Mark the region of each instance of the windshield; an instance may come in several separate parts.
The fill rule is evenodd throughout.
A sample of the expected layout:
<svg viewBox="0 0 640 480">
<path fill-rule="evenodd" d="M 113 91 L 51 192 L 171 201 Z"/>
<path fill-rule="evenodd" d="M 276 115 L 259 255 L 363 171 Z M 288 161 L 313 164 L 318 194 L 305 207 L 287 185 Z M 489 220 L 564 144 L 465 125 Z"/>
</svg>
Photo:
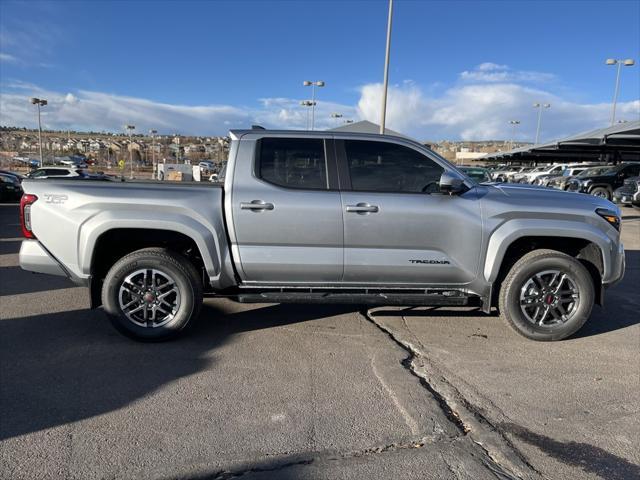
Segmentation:
<svg viewBox="0 0 640 480">
<path fill-rule="evenodd" d="M 583 177 L 599 175 L 614 173 L 616 171 L 615 167 L 608 166 L 592 168 L 583 171 L 578 174 L 577 177 Z"/>
<path fill-rule="evenodd" d="M 481 183 L 491 181 L 490 176 L 486 170 L 482 168 L 473 168 L 463 167 L 459 169 L 467 175 L 467 176 L 476 181 Z"/>
</svg>

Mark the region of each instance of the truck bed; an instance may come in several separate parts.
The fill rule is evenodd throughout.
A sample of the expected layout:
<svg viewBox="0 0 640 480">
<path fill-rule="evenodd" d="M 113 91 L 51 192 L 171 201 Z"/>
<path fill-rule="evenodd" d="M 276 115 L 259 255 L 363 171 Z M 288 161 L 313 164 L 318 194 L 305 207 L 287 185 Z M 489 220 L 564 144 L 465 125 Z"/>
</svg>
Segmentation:
<svg viewBox="0 0 640 480">
<path fill-rule="evenodd" d="M 40 251 L 65 268 L 67 274 L 78 283 L 86 283 L 90 279 L 93 250 L 102 233 L 115 229 L 134 229 L 139 228 L 175 231 L 194 239 L 201 251 L 204 262 L 210 277 L 217 278 L 221 272 L 220 260 L 229 257 L 223 218 L 223 188 L 222 184 L 189 182 L 188 184 L 156 181 L 127 181 L 123 182 L 47 179 L 43 180 L 24 180 L 23 185 L 25 193 L 35 195 L 39 198 L 31 207 L 31 220 L 38 245 L 31 245 L 30 255 L 35 262 Z M 76 239 L 78 244 L 69 240 Z"/>
</svg>

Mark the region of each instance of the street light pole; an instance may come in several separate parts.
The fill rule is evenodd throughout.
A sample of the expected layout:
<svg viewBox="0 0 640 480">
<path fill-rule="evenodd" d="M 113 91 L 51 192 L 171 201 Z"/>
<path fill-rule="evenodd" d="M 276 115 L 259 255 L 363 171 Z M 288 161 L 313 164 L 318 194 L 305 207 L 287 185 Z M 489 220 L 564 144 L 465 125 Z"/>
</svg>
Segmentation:
<svg viewBox="0 0 640 480">
<path fill-rule="evenodd" d="M 315 87 L 325 87 L 325 81 L 308 81 L 303 81 L 303 86 L 312 86 L 312 96 L 310 105 L 311 107 L 311 113 L 312 117 L 311 122 L 311 130 L 314 130 L 315 122 L 315 107 L 316 103 L 315 98 Z M 308 125 L 306 129 L 309 129 Z"/>
<path fill-rule="evenodd" d="M 392 23 L 393 9 L 393 0 L 389 0 L 388 22 L 387 27 L 386 49 L 385 54 L 385 63 L 384 72 L 383 89 L 381 111 L 380 134 L 384 134 L 385 130 L 387 97 L 388 85 L 388 76 L 390 53 Z"/>
<path fill-rule="evenodd" d="M 37 105 L 38 119 L 38 129 L 39 145 L 40 167 L 43 168 L 43 157 L 42 140 L 41 117 L 41 106 L 46 106 L 48 102 L 46 99 L 41 99 L 33 97 L 29 99 L 32 104 Z"/>
<path fill-rule="evenodd" d="M 339 119 L 343 117 L 343 115 L 335 112 L 331 114 L 331 118 L 335 119 L 335 125 L 337 126 L 339 122 Z"/>
<path fill-rule="evenodd" d="M 126 125 L 126 129 L 128 130 L 129 134 L 129 144 L 128 149 L 129 147 L 130 165 L 130 178 L 133 179 L 133 165 L 132 144 L 132 132 L 135 128 L 135 126 L 133 125 Z"/>
<path fill-rule="evenodd" d="M 617 65 L 617 69 L 616 78 L 612 108 L 611 123 L 612 127 L 615 123 L 616 107 L 619 90 L 620 76 L 621 66 L 633 66 L 635 63 L 633 59 L 628 59 L 624 60 L 620 59 L 606 59 L 606 65 Z"/>
<path fill-rule="evenodd" d="M 513 150 L 514 145 L 514 141 L 516 132 L 516 128 L 521 122 L 518 120 L 511 120 L 508 122 L 512 125 L 513 129 L 511 144 L 511 150 Z"/>
<path fill-rule="evenodd" d="M 155 134 L 157 134 L 157 130 L 153 129 L 149 131 L 151 137 L 152 143 L 151 142 L 152 154 L 152 175 L 154 175 L 156 170 L 155 155 L 155 150 L 154 146 Z"/>
<path fill-rule="evenodd" d="M 305 100 L 300 102 L 300 105 L 304 107 L 311 107 L 316 103 L 309 100 Z M 306 130 L 309 130 L 309 109 L 307 109 L 307 115 Z"/>
<path fill-rule="evenodd" d="M 539 103 L 535 103 L 534 102 L 533 107 L 538 109 L 538 115 L 536 133 L 535 140 L 534 144 L 537 145 L 538 144 L 541 125 L 542 112 L 543 108 L 550 108 L 552 104 L 548 103 L 543 104 Z"/>
</svg>

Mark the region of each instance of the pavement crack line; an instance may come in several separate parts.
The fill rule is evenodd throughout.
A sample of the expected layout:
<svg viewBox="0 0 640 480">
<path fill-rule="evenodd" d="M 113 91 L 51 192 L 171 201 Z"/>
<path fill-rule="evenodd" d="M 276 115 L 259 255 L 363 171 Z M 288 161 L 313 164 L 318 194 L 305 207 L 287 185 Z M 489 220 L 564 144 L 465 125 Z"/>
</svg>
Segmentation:
<svg viewBox="0 0 640 480">
<path fill-rule="evenodd" d="M 542 478 L 541 473 L 534 468 L 501 431 L 486 418 L 478 409 L 465 399 L 457 389 L 442 375 L 433 375 L 429 360 L 410 342 L 402 339 L 377 319 L 374 312 L 367 310 L 362 312 L 363 316 L 376 327 L 387 335 L 391 340 L 408 353 L 408 357 L 403 360 L 402 364 L 408 371 L 419 379 L 422 385 L 435 399 L 449 420 L 466 436 L 482 449 L 487 458 L 486 466 L 499 478 L 508 478 L 537 479 Z"/>
<path fill-rule="evenodd" d="M 251 467 L 225 470 L 220 470 L 210 475 L 192 478 L 192 480 L 230 480 L 243 477 L 243 476 L 256 473 L 275 472 L 299 466 L 306 466 L 320 462 L 330 462 L 363 457 L 410 449 L 419 449 L 429 444 L 433 444 L 435 440 L 428 437 L 422 437 L 395 443 L 370 447 L 359 450 L 344 452 L 327 451 L 311 452 L 304 454 L 299 454 L 296 458 L 285 461 L 281 463 L 269 464 L 265 466 L 256 465 Z M 452 437 L 449 441 L 456 441 Z"/>
</svg>

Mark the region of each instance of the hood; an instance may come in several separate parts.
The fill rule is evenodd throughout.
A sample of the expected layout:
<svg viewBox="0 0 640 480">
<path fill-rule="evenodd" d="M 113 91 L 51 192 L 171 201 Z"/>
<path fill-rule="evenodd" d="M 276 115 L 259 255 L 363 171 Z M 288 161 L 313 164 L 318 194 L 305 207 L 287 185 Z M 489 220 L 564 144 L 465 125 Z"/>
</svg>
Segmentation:
<svg viewBox="0 0 640 480">
<path fill-rule="evenodd" d="M 608 200 L 586 194 L 565 191 L 542 186 L 526 184 L 503 184 L 505 183 L 487 186 L 491 190 L 490 195 L 496 200 L 498 200 L 496 193 L 502 197 L 502 202 L 513 204 L 518 204 L 531 206 L 531 210 L 548 210 L 568 208 L 577 208 L 593 211 L 597 208 L 604 208 L 613 210 L 619 212 L 618 207 Z"/>
</svg>

